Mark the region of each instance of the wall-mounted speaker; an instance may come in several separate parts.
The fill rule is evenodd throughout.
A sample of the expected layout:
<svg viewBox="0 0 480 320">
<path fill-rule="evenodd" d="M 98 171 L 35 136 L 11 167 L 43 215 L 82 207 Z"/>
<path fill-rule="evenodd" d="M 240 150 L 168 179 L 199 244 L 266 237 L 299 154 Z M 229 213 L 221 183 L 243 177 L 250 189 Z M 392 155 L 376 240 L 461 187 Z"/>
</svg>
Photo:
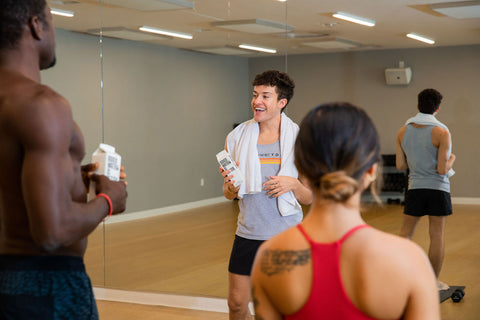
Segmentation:
<svg viewBox="0 0 480 320">
<path fill-rule="evenodd" d="M 390 68 L 385 70 L 385 74 L 386 84 L 389 85 L 407 85 L 410 83 L 412 76 L 412 72 L 410 67 L 405 67 L 407 68 Z"/>
</svg>

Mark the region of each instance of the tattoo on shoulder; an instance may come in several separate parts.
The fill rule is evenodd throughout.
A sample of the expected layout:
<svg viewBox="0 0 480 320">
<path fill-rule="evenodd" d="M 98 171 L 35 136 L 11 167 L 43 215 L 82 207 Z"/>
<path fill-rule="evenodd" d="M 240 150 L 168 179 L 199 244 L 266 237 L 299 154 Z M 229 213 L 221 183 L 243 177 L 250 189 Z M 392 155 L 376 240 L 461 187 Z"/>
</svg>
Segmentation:
<svg viewBox="0 0 480 320">
<path fill-rule="evenodd" d="M 310 249 L 303 250 L 265 250 L 261 259 L 260 263 L 261 271 L 265 274 L 269 276 L 275 275 L 285 271 L 290 271 L 296 266 L 302 266 L 306 264 L 310 261 L 311 256 Z"/>
</svg>

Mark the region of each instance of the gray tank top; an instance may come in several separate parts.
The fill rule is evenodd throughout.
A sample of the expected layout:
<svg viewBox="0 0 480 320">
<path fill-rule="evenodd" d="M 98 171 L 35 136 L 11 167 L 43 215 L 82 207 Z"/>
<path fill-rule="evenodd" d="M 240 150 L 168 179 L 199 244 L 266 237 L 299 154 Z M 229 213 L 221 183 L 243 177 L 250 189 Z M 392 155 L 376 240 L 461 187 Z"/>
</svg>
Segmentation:
<svg viewBox="0 0 480 320">
<path fill-rule="evenodd" d="M 279 233 L 287 229 L 300 223 L 303 217 L 302 213 L 284 217 L 279 213 L 277 202 L 277 198 L 272 198 L 265 193 L 269 192 L 263 189 L 261 193 L 244 195 L 243 199 L 239 200 L 239 206 L 240 210 L 238 218 L 236 234 L 247 239 L 258 240 L 267 240 Z M 280 149 L 280 144 L 278 140 L 276 143 L 265 145 L 257 144 L 257 150 L 261 165 L 262 184 L 269 180 L 271 176 L 277 175 L 280 169 L 281 162 Z"/>
<path fill-rule="evenodd" d="M 421 128 L 416 128 L 411 125 L 407 125 L 403 139 L 401 144 L 406 156 L 409 169 L 409 184 L 408 189 L 428 189 L 441 190 L 446 192 L 450 192 L 450 183 L 447 175 L 441 175 L 436 171 L 438 150 L 432 143 L 431 136 L 432 131 L 435 126 L 428 126 Z"/>
</svg>

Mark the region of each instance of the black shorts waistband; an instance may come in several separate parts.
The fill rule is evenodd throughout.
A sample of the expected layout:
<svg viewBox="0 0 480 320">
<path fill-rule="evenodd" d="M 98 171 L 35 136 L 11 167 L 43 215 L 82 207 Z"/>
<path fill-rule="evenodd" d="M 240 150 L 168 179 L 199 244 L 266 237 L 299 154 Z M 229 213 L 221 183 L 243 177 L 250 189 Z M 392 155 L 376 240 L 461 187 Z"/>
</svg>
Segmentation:
<svg viewBox="0 0 480 320">
<path fill-rule="evenodd" d="M 73 256 L 36 256 L 14 255 L 0 255 L 0 270 L 7 271 L 5 270 L 16 271 L 30 271 L 34 270 L 39 271 L 81 271 L 85 272 L 85 266 L 82 258 Z"/>
</svg>

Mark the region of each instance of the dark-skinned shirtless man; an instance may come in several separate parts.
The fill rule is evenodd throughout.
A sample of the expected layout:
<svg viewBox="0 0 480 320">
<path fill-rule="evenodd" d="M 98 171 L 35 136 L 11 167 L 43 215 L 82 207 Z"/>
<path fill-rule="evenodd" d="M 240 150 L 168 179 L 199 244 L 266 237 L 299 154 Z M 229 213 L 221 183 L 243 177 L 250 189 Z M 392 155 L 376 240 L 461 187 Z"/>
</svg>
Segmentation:
<svg viewBox="0 0 480 320">
<path fill-rule="evenodd" d="M 53 66 L 55 62 L 55 32 L 49 7 L 44 0 L 0 0 L 0 319 L 99 319 L 89 277 L 85 272 L 83 258 L 87 245 L 87 237 L 109 213 L 119 213 L 125 210 L 127 193 L 125 181 L 113 182 L 104 176 L 92 174 L 96 165 L 80 166 L 85 154 L 84 137 L 74 121 L 69 103 L 61 96 L 50 88 L 41 84 L 40 70 Z M 95 181 L 97 197 L 90 202 L 86 201 L 88 181 Z M 120 177 L 125 178 L 123 171 Z"/>
</svg>

